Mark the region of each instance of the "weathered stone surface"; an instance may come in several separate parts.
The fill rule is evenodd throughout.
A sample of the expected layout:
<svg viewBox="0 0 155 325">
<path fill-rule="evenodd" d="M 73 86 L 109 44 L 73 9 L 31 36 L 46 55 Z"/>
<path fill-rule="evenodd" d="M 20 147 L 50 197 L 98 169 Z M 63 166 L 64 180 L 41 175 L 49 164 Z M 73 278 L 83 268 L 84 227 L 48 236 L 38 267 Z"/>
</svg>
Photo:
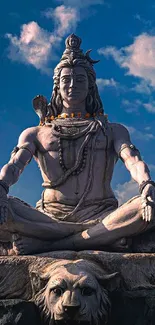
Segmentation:
<svg viewBox="0 0 155 325">
<path fill-rule="evenodd" d="M 140 288 L 146 288 L 151 289 L 155 283 L 155 254 L 134 254 L 112 253 L 97 251 L 83 251 L 79 252 L 65 251 L 55 252 L 47 253 L 36 256 L 0 257 L 0 299 L 6 299 L 17 298 L 29 300 L 32 296 L 31 274 L 38 271 L 47 265 L 62 259 L 72 261 L 83 259 L 97 263 L 101 266 L 105 274 L 117 272 L 121 275 L 122 282 L 122 286 L 129 290 L 136 290 Z"/>
<path fill-rule="evenodd" d="M 111 320 L 110 320 L 108 325 L 154 325 L 155 323 L 155 292 L 154 288 L 153 290 L 143 289 L 145 290 L 139 290 L 136 292 L 125 292 L 115 293 L 111 299 L 112 303 Z"/>
<path fill-rule="evenodd" d="M 41 322 L 39 312 L 37 308 L 34 303 L 30 302 L 28 302 L 16 299 L 11 299 L 9 300 L 0 300 L 0 325 L 41 325 Z"/>
<path fill-rule="evenodd" d="M 91 278 L 91 282 L 96 283 L 97 287 L 97 293 L 101 292 L 101 300 L 104 301 L 104 310 L 107 310 L 108 318 L 108 324 L 113 325 L 148 325 L 155 324 L 155 254 L 133 254 L 111 253 L 96 251 L 84 251 L 78 252 L 66 251 L 43 254 L 39 256 L 5 257 L 0 257 L 0 299 L 4 301 L 1 304 L 1 319 L 4 319 L 1 325 L 15 324 L 17 323 L 4 323 L 5 310 L 13 312 L 13 316 L 6 317 L 17 317 L 18 311 L 23 310 L 24 313 L 29 308 L 35 308 L 30 304 L 23 304 L 20 300 L 32 301 L 37 305 L 42 313 L 43 324 L 45 324 L 45 316 L 47 315 L 47 325 L 53 316 L 53 311 L 57 302 L 53 299 L 49 304 L 49 294 L 53 276 L 60 278 L 62 276 L 64 281 L 68 281 L 69 277 L 73 282 L 79 270 L 84 273 L 88 280 Z M 89 307 L 89 296 L 78 296 L 78 299 L 83 299 L 87 301 L 88 313 L 89 315 L 92 311 L 93 302 Z M 80 317 L 80 310 L 76 317 L 70 317 L 67 324 L 76 324 Z M 93 324 L 105 324 L 105 321 L 97 323 L 94 318 Z M 35 324 L 35 311 L 32 311 L 34 319 L 33 325 Z M 112 308 L 110 312 L 108 303 L 111 303 Z M 96 311 L 100 310 L 99 306 L 97 305 Z M 60 321 L 67 320 L 63 317 Z M 20 325 L 26 324 L 21 321 Z M 32 324 L 28 320 L 27 324 Z M 110 274 L 110 279 L 107 279 Z M 63 301 L 63 294 L 61 298 Z"/>
</svg>

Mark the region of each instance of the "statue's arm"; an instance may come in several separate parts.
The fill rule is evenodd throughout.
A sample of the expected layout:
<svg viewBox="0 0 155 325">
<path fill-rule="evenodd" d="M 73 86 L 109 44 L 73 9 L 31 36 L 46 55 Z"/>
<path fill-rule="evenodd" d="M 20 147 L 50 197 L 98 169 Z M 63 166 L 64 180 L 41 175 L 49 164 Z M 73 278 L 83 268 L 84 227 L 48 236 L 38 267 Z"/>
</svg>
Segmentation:
<svg viewBox="0 0 155 325">
<path fill-rule="evenodd" d="M 18 144 L 16 148 L 14 148 L 9 161 L 6 165 L 3 166 L 0 173 L 0 224 L 2 224 L 7 221 L 8 211 L 8 200 L 7 195 L 9 188 L 12 184 L 16 183 L 20 175 L 24 169 L 25 167 L 30 161 L 36 150 L 36 144 L 35 146 L 36 140 L 36 132 L 35 128 L 31 128 L 24 131 L 19 138 Z"/>
<path fill-rule="evenodd" d="M 24 130 L 20 136 L 19 139 L 17 147 L 15 147 L 11 155 L 9 162 L 5 165 L 3 167 L 1 170 L 0 175 L 0 180 L 3 181 L 8 187 L 17 182 L 18 179 L 25 167 L 31 160 L 36 150 L 36 132 L 35 128 L 31 128 Z M 1 182 L 2 186 L 4 184 Z"/>
<path fill-rule="evenodd" d="M 154 207 L 155 203 L 155 187 L 151 179 L 149 169 L 146 163 L 142 159 L 138 150 L 131 142 L 129 134 L 127 129 L 123 126 L 118 124 L 114 124 L 112 128 L 113 130 L 113 138 L 114 146 L 115 150 L 118 155 L 123 161 L 126 167 L 129 171 L 132 177 L 139 185 L 142 203 L 142 216 L 146 221 L 150 221 L 153 216 Z"/>
<path fill-rule="evenodd" d="M 150 179 L 150 175 L 148 166 L 146 164 L 142 159 L 139 150 L 131 143 L 130 136 L 128 131 L 123 125 L 119 124 L 113 124 L 113 138 L 115 151 L 122 160 L 129 171 L 131 175 L 131 176 L 139 185 L 144 181 L 146 181 Z"/>
</svg>

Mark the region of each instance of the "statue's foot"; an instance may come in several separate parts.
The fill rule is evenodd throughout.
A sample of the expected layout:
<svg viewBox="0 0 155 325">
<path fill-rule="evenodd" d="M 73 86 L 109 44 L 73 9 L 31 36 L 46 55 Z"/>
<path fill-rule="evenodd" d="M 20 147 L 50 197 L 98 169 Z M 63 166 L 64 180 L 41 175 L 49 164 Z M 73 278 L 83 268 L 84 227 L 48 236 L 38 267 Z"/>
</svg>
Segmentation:
<svg viewBox="0 0 155 325">
<path fill-rule="evenodd" d="M 19 255 L 18 252 L 17 248 L 16 247 L 13 243 L 9 242 L 0 242 L 0 256 L 8 256 Z"/>
<path fill-rule="evenodd" d="M 53 247 L 52 241 L 45 241 L 35 238 L 28 237 L 21 235 L 17 233 L 14 233 L 12 237 L 13 241 L 13 249 L 16 250 L 18 256 L 19 255 L 26 255 L 42 253 L 52 251 L 52 245 Z"/>
</svg>

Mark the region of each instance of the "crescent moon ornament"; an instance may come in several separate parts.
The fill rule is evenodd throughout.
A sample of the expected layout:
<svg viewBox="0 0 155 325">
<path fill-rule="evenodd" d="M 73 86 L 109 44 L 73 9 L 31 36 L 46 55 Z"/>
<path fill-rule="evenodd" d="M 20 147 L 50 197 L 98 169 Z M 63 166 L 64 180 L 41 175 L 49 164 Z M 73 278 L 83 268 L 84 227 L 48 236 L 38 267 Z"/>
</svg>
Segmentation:
<svg viewBox="0 0 155 325">
<path fill-rule="evenodd" d="M 86 51 L 85 56 L 87 59 L 92 65 L 97 63 L 101 60 L 94 60 L 90 58 L 89 53 L 93 50 L 91 49 L 90 49 Z"/>
</svg>

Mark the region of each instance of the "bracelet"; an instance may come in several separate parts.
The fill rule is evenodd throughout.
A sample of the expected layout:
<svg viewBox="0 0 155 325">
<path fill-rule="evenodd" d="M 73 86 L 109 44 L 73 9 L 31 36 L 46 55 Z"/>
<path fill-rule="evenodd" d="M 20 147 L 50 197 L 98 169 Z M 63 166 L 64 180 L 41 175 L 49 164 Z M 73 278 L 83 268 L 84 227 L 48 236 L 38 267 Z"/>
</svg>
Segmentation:
<svg viewBox="0 0 155 325">
<path fill-rule="evenodd" d="M 5 190 L 8 195 L 9 189 L 9 187 L 5 181 L 1 180 L 0 179 L 0 184 Z"/>
<path fill-rule="evenodd" d="M 155 188 L 155 182 L 150 179 L 151 180 L 143 181 L 139 186 L 139 191 L 141 195 L 142 193 L 142 192 L 144 188 L 147 184 L 150 184 L 154 186 Z"/>
</svg>

